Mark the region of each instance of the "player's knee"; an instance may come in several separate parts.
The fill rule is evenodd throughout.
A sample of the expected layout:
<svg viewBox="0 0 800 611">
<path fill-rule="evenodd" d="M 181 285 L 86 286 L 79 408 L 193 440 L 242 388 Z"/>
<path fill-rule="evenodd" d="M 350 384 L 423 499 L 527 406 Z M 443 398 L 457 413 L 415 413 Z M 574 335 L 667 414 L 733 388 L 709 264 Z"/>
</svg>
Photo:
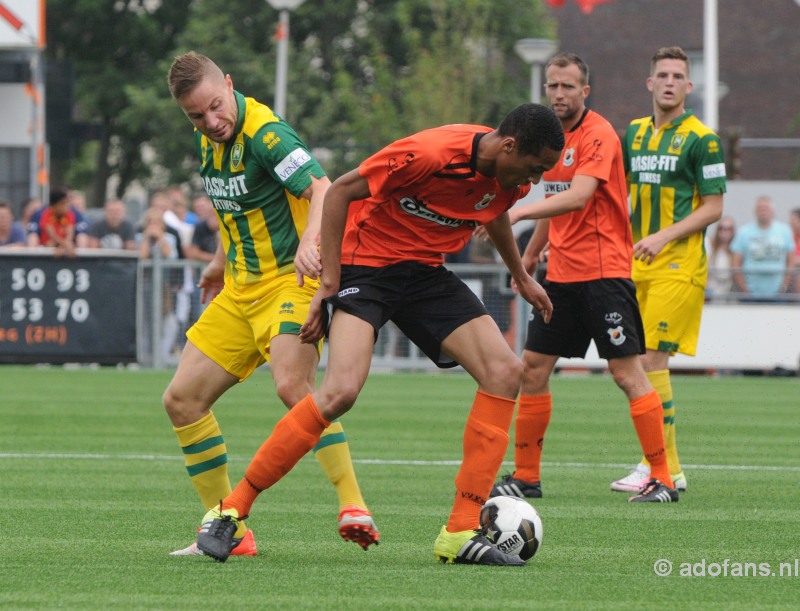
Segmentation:
<svg viewBox="0 0 800 611">
<path fill-rule="evenodd" d="M 177 427 L 189 425 L 200 419 L 204 414 L 203 409 L 176 390 L 171 384 L 165 391 L 162 396 L 162 403 L 173 425 Z"/>
<path fill-rule="evenodd" d="M 276 392 L 279 398 L 287 408 L 291 408 L 309 394 L 313 389 L 307 383 L 293 379 L 286 379 L 280 380 L 276 379 L 275 384 Z"/>
<path fill-rule="evenodd" d="M 492 359 L 487 363 L 485 372 L 483 375 L 484 380 L 478 380 L 481 386 L 493 395 L 515 397 L 519 391 L 522 382 L 523 374 L 523 369 L 522 362 L 510 351 L 508 357 Z"/>
<path fill-rule="evenodd" d="M 522 389 L 527 394 L 540 394 L 547 391 L 549 385 L 549 379 L 552 369 L 547 362 L 540 357 L 528 351 L 524 351 L 522 360 L 523 364 Z"/>
<path fill-rule="evenodd" d="M 170 416 L 177 411 L 179 407 L 179 403 L 177 397 L 171 387 L 170 385 L 164 392 L 162 396 L 162 403 L 166 411 Z"/>
<path fill-rule="evenodd" d="M 611 371 L 614 380 L 618 387 L 630 398 L 634 398 L 643 395 L 649 388 L 649 383 L 644 373 L 632 368 L 616 368 Z"/>
<path fill-rule="evenodd" d="M 347 412 L 356 402 L 360 389 L 357 384 L 338 384 L 334 387 L 321 387 L 314 393 L 315 401 L 317 407 L 324 418 L 331 420 L 340 416 Z"/>
</svg>

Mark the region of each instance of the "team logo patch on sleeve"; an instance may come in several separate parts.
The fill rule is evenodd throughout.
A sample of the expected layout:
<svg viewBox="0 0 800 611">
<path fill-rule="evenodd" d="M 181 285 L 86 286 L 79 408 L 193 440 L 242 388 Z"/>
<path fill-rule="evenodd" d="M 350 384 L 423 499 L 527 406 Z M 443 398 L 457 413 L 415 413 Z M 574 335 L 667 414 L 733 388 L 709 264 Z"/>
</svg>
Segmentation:
<svg viewBox="0 0 800 611">
<path fill-rule="evenodd" d="M 284 158 L 274 169 L 278 177 L 283 181 L 287 180 L 299 169 L 311 160 L 310 154 L 306 151 L 298 147 Z"/>
</svg>

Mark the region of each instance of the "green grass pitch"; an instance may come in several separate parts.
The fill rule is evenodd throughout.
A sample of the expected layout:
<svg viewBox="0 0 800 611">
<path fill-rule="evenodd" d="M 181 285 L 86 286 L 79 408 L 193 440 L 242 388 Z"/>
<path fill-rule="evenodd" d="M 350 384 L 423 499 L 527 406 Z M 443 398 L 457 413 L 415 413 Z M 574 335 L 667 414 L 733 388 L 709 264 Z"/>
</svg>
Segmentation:
<svg viewBox="0 0 800 611">
<path fill-rule="evenodd" d="M 796 609 L 800 593 L 800 379 L 673 377 L 679 441 L 690 488 L 676 505 L 629 505 L 624 494 L 611 492 L 608 485 L 638 459 L 636 439 L 623 396 L 607 375 L 557 376 L 553 379 L 554 411 L 545 446 L 543 473 L 544 498 L 535 503 L 544 523 L 544 543 L 538 555 L 524 568 L 441 565 L 434 561 L 431 544 L 450 510 L 464 422 L 476 386 L 464 373 L 372 374 L 354 410 L 343 418 L 361 486 L 382 532 L 381 545 L 367 552 L 337 537 L 335 494 L 310 455 L 256 503 L 251 520 L 261 554 L 256 558 L 232 558 L 223 565 L 202 557 L 172 558 L 167 552 L 190 543 L 203 511 L 187 478 L 170 424 L 159 402 L 171 372 L 18 367 L 0 366 L 0 609 L 732 609 Z M 227 440 L 234 483 L 283 410 L 276 399 L 269 372 L 262 371 L 230 391 L 214 409 Z M 672 575 L 655 575 L 654 564 L 661 559 L 672 562 Z M 504 469 L 511 469 L 512 446 Z"/>
</svg>

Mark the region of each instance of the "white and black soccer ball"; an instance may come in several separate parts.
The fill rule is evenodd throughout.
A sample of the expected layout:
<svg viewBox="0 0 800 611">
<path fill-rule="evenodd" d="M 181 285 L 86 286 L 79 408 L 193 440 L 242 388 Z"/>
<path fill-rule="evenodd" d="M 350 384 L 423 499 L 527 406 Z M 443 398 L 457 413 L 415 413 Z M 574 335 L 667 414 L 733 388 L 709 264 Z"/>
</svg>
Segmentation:
<svg viewBox="0 0 800 611">
<path fill-rule="evenodd" d="M 489 499 L 481 509 L 480 518 L 481 531 L 485 537 L 505 553 L 518 556 L 524 560 L 529 560 L 535 555 L 541 546 L 543 538 L 543 528 L 541 519 L 535 508 L 527 501 L 516 497 L 506 496 L 498 496 Z"/>
</svg>

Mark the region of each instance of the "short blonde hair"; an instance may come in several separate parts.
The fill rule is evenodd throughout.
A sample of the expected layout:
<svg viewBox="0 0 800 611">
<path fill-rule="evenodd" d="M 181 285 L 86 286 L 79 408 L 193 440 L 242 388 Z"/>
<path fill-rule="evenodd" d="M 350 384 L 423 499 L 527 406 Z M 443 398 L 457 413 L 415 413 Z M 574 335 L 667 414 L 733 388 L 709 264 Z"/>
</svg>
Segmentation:
<svg viewBox="0 0 800 611">
<path fill-rule="evenodd" d="M 224 75 L 221 69 L 209 58 L 193 51 L 175 57 L 169 70 L 167 78 L 170 91 L 173 98 L 178 100 L 192 91 L 204 79 L 208 77 L 223 79 Z"/>
</svg>

